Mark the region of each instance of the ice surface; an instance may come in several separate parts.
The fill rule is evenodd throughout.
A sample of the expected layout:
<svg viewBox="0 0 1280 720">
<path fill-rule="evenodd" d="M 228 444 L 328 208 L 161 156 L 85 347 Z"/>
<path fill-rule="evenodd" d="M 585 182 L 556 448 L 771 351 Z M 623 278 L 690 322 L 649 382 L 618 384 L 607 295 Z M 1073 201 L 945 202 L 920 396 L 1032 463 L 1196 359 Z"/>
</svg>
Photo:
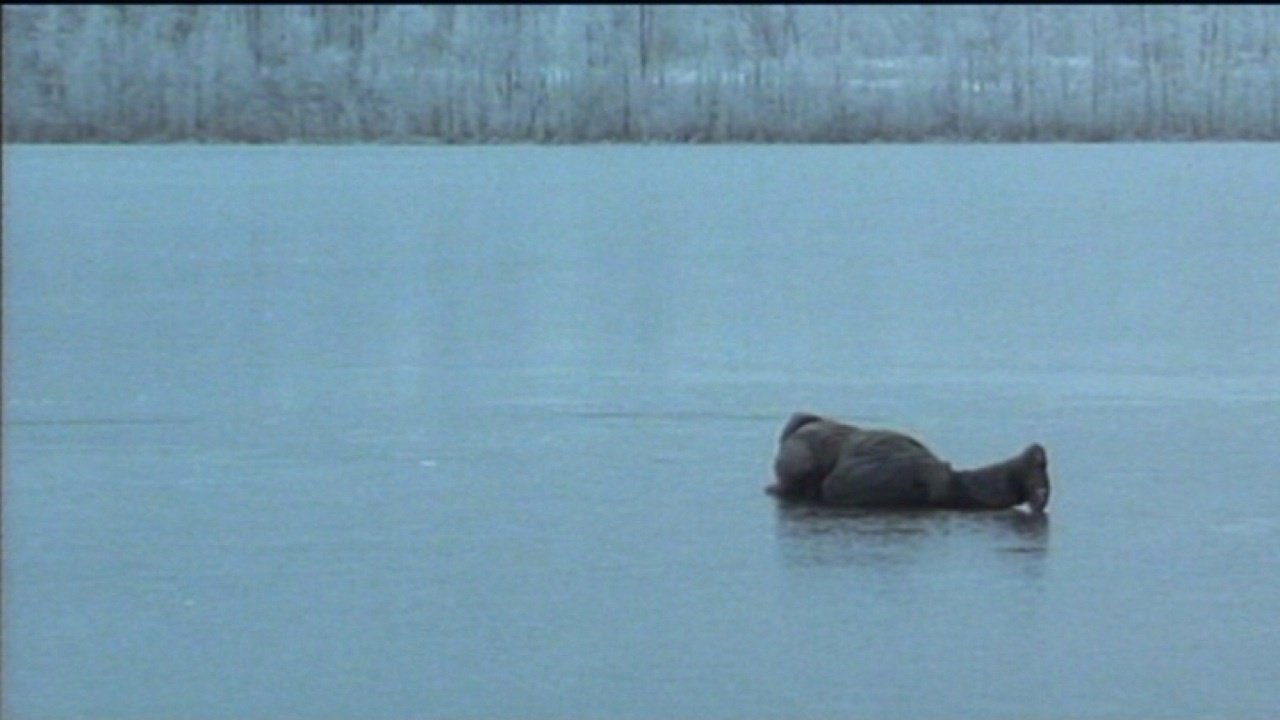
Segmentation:
<svg viewBox="0 0 1280 720">
<path fill-rule="evenodd" d="M 1264 717 L 1278 706 L 1280 590 L 1273 543 L 1280 512 L 1280 146 L 1235 144 L 1170 146 L 563 148 L 5 148 L 4 349 L 5 715 L 15 717 L 1023 716 Z M 798 408 L 912 431 L 957 465 L 994 460 L 1037 440 L 1048 448 L 1055 492 L 1046 524 L 1011 515 L 841 515 L 780 509 L 763 493 L 780 424 Z"/>
</svg>

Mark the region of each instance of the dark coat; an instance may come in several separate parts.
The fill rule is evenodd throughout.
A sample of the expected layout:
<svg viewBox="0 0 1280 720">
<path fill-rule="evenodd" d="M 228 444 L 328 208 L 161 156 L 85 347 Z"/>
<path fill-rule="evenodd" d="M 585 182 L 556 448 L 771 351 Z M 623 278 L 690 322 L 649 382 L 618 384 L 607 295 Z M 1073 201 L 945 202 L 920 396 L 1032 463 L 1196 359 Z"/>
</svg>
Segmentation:
<svg viewBox="0 0 1280 720">
<path fill-rule="evenodd" d="M 908 435 L 889 430 L 865 429 L 807 413 L 793 414 L 781 433 L 774 467 L 777 483 L 768 490 L 779 497 L 833 505 L 863 507 L 926 507 L 987 509 L 1008 508 L 1027 501 L 1036 510 L 1042 509 L 1048 498 L 1047 458 L 1040 445 L 1032 445 L 1015 458 L 974 470 L 958 471 L 932 453 L 924 444 Z"/>
</svg>

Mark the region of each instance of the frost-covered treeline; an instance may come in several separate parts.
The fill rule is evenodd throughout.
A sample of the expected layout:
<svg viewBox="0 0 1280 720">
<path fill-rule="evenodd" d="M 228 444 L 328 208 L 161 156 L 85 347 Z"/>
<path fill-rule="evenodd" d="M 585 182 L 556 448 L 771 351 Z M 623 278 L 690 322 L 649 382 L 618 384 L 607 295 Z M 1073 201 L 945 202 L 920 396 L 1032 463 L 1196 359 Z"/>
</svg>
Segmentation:
<svg viewBox="0 0 1280 720">
<path fill-rule="evenodd" d="M 445 6 L 187 6 L 4 6 L 4 139 L 14 141 L 246 140 L 443 140 L 447 141 L 734 140 L 833 141 L 946 137 L 982 139 L 1280 138 L 1280 6 Z"/>
</svg>

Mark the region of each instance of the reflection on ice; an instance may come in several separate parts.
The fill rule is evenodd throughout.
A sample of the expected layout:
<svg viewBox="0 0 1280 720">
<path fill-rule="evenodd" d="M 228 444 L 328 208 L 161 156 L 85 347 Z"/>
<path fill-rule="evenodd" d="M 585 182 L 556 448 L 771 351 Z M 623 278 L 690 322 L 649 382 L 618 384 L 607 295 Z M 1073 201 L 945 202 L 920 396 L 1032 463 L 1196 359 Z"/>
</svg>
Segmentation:
<svg viewBox="0 0 1280 720">
<path fill-rule="evenodd" d="M 777 512 L 777 537 L 783 556 L 787 561 L 802 565 L 833 565 L 895 563 L 908 560 L 917 554 L 937 551 L 946 538 L 960 537 L 963 542 L 983 544 L 993 551 L 1038 554 L 1047 553 L 1049 536 L 1049 515 L 1012 510 L 989 512 L 922 510 L 882 511 L 825 507 L 779 502 Z"/>
</svg>

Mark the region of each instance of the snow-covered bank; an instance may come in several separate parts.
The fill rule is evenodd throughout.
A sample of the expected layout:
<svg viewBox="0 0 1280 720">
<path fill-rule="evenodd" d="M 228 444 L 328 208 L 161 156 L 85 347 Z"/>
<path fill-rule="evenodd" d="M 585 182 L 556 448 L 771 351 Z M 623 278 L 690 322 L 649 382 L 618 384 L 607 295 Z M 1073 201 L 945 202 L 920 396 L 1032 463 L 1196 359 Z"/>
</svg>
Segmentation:
<svg viewBox="0 0 1280 720">
<path fill-rule="evenodd" d="M 5 6 L 4 11 L 4 140 L 11 142 L 280 142 L 437 141 L 442 142 L 755 141 L 816 142 L 990 140 L 1280 139 L 1280 8 L 1272 6 L 386 6 Z"/>
</svg>

